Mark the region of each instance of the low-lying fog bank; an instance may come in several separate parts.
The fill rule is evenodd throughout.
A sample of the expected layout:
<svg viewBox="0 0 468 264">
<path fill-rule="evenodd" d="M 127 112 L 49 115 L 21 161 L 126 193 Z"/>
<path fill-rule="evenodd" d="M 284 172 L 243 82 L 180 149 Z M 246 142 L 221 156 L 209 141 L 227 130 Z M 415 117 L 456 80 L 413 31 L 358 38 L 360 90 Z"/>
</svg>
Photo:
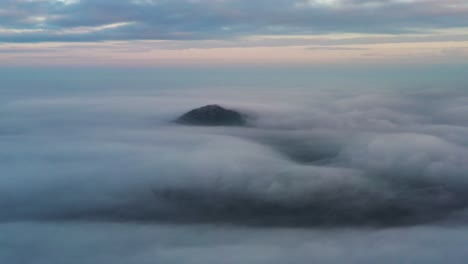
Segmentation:
<svg viewBox="0 0 468 264">
<path fill-rule="evenodd" d="M 0 202 L 3 209 L 0 215 L 1 221 L 42 219 L 133 221 L 138 220 L 180 222 L 223 222 L 237 224 L 293 226 L 403 225 L 424 223 L 455 218 L 468 206 L 468 118 L 468 97 L 460 94 L 439 95 L 430 93 L 404 94 L 393 92 L 378 93 L 330 92 L 320 90 L 301 93 L 250 93 L 246 96 L 225 96 L 207 91 L 166 93 L 149 96 L 123 96 L 115 97 L 88 95 L 42 99 L 25 98 L 4 102 L 1 109 L 3 117 L 0 121 L 1 145 L 0 155 L 3 171 L 0 181 Z M 248 127 L 206 127 L 177 125 L 170 121 L 186 111 L 209 102 L 215 102 L 246 113 L 252 118 Z"/>
<path fill-rule="evenodd" d="M 462 263 L 466 233 L 466 214 L 468 203 L 468 94 L 461 92 L 435 92 L 431 90 L 414 92 L 390 91 L 338 91 L 334 90 L 256 91 L 232 92 L 199 89 L 195 91 L 164 91 L 113 95 L 87 92 L 71 95 L 25 96 L 2 98 L 0 106 L 0 235 L 0 259 L 2 263 L 238 263 L 309 263 L 312 259 L 322 263 Z M 215 103 L 249 114 L 249 125 L 244 127 L 207 127 L 178 125 L 170 122 L 189 109 Z"/>
</svg>

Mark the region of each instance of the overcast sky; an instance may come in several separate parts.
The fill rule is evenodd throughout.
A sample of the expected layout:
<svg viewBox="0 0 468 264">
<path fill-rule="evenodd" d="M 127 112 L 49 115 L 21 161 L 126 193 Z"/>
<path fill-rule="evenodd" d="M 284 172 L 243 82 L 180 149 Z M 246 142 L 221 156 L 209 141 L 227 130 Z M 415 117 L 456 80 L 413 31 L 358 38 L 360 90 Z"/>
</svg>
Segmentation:
<svg viewBox="0 0 468 264">
<path fill-rule="evenodd" d="M 79 0 L 1 0 L 0 5 L 0 57 L 2 65 L 127 65 L 247 64 L 298 64 L 343 63 L 459 63 L 468 59 L 468 1 L 464 0 L 291 0 Z"/>
</svg>

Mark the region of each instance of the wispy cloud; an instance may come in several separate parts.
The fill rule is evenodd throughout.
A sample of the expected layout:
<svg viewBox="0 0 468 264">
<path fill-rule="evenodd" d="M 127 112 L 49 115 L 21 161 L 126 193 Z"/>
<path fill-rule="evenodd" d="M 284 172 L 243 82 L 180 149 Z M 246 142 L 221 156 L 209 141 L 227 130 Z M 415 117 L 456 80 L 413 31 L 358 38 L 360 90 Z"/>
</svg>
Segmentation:
<svg viewBox="0 0 468 264">
<path fill-rule="evenodd" d="M 128 1 L 120 0 L 114 1 L 106 0 L 42 1 L 8 0 L 0 5 L 1 23 L 0 41 L 9 42 L 91 41 L 108 40 L 162 40 L 227 39 L 242 36 L 267 34 L 278 35 L 358 32 L 363 33 L 387 33 L 396 34 L 412 32 L 421 32 L 437 29 L 464 27 L 468 26 L 468 7 L 465 1 L 437 1 L 429 0 L 409 1 L 393 0 L 381 1 L 359 0 L 305 0 L 251 1 L 241 0 L 211 1 L 203 0 L 195 1 L 185 0 L 163 1 L 138 0 Z M 76 38 L 76 32 L 80 32 L 80 37 Z"/>
</svg>

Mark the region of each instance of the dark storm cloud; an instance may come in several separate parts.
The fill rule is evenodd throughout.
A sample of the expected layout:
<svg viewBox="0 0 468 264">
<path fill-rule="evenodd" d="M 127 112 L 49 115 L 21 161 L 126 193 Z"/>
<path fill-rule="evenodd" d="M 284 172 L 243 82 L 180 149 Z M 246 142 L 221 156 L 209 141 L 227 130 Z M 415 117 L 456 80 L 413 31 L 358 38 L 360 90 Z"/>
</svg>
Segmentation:
<svg viewBox="0 0 468 264">
<path fill-rule="evenodd" d="M 222 1 L 190 1 L 186 0 L 164 1 L 118 1 L 102 0 L 92 1 L 88 0 L 74 1 L 19 1 L 9 0 L 0 4 L 0 20 L 2 27 L 0 31 L 0 41 L 7 42 L 83 41 L 122 40 L 177 40 L 228 39 L 259 34 L 274 35 L 305 34 L 340 32 L 387 33 L 420 32 L 429 30 L 468 26 L 467 21 L 468 9 L 464 1 L 452 1 L 448 3 L 441 1 L 341 1 L 329 4 L 303 0 L 253 1 L 236 0 Z"/>
</svg>

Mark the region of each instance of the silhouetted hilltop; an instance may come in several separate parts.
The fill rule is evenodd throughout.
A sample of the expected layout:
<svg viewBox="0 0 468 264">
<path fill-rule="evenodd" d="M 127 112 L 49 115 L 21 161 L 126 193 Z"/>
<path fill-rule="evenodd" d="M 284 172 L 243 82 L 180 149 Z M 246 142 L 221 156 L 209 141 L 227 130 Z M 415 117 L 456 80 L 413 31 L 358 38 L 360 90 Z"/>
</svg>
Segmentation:
<svg viewBox="0 0 468 264">
<path fill-rule="evenodd" d="M 190 125 L 211 126 L 242 126 L 246 124 L 245 115 L 233 110 L 227 109 L 215 104 L 213 104 L 194 109 L 184 114 L 174 121 L 180 124 Z"/>
</svg>

